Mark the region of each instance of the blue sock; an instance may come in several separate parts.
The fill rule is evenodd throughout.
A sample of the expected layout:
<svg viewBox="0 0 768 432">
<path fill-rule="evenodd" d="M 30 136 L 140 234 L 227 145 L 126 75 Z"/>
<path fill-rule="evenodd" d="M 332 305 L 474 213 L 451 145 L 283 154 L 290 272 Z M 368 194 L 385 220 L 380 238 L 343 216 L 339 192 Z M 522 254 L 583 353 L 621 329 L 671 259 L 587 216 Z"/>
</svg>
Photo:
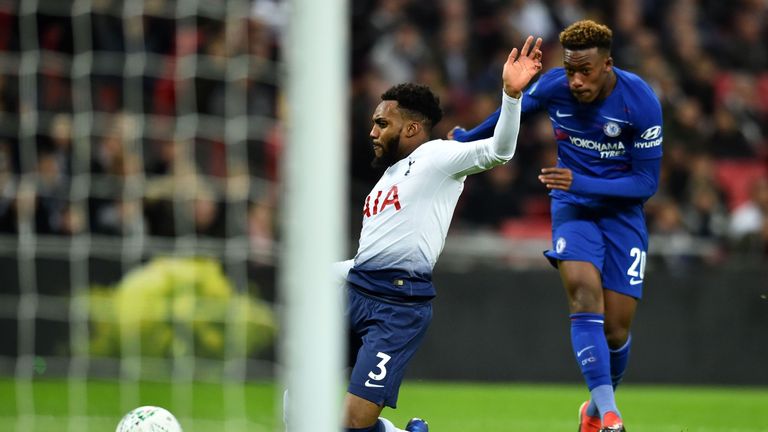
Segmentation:
<svg viewBox="0 0 768 432">
<path fill-rule="evenodd" d="M 610 355 L 604 331 L 604 318 L 603 314 L 587 313 L 571 314 L 571 337 L 573 350 L 591 395 L 591 399 L 601 414 L 611 411 L 618 413 L 614 398 L 611 377 Z"/>
<path fill-rule="evenodd" d="M 597 407 L 600 414 L 601 419 L 604 418 L 604 413 L 613 412 L 620 417 L 621 416 L 615 402 L 614 393 L 613 389 L 611 385 L 599 385 L 590 391 L 591 395 L 591 399 Z"/>
<path fill-rule="evenodd" d="M 632 339 L 630 334 L 625 344 L 621 347 L 615 350 L 610 350 L 610 360 L 611 368 L 610 367 L 612 384 L 614 391 L 622 379 L 626 370 L 629 358 L 631 343 Z"/>
<path fill-rule="evenodd" d="M 610 350 L 611 377 L 613 389 L 615 390 L 622 379 L 626 370 L 629 358 L 631 342 L 631 334 L 623 346 L 615 350 Z M 597 407 L 594 401 L 590 399 L 590 403 L 587 408 L 587 415 L 595 417 L 599 415 Z"/>
<path fill-rule="evenodd" d="M 381 420 L 377 420 L 377 422 L 372 426 L 368 428 L 346 428 L 346 432 L 383 432 L 385 431 L 385 427 Z"/>
</svg>

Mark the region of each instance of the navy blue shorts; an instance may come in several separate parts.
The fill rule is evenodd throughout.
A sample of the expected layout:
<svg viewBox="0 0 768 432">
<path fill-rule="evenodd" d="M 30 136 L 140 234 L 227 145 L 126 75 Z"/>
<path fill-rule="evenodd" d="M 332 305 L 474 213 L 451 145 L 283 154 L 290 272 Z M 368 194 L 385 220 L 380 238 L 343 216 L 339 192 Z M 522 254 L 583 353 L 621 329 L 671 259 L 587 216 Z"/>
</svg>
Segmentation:
<svg viewBox="0 0 768 432">
<path fill-rule="evenodd" d="M 395 408 L 401 383 L 408 363 L 415 353 L 424 337 L 432 317 L 432 307 L 430 301 L 408 304 L 399 303 L 364 294 L 352 288 L 348 288 L 347 315 L 351 334 L 350 349 L 357 349 L 348 389 L 349 393 L 356 395 L 378 405 L 384 405 Z"/>
<path fill-rule="evenodd" d="M 554 199 L 551 206 L 552 220 L 552 249 L 545 252 L 545 256 L 557 267 L 557 261 L 584 261 L 592 263 L 601 273 L 603 288 L 641 299 L 648 244 L 648 238 L 645 219 L 642 206 L 637 205 L 614 208 L 594 209 L 582 207 Z"/>
</svg>

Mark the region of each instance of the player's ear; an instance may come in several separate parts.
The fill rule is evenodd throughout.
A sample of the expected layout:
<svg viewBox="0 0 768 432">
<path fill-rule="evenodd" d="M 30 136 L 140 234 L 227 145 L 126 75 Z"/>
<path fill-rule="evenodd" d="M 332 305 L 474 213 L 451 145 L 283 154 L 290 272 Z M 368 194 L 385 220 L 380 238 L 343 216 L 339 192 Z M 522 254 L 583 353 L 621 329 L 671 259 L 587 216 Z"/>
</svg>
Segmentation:
<svg viewBox="0 0 768 432">
<path fill-rule="evenodd" d="M 605 63 L 605 67 L 607 71 L 610 71 L 614 64 L 614 61 L 612 57 L 610 56 L 609 55 L 606 59 Z"/>
<path fill-rule="evenodd" d="M 405 131 L 406 137 L 410 138 L 416 135 L 422 130 L 422 126 L 420 122 L 414 121 L 409 121 L 405 129 Z"/>
</svg>

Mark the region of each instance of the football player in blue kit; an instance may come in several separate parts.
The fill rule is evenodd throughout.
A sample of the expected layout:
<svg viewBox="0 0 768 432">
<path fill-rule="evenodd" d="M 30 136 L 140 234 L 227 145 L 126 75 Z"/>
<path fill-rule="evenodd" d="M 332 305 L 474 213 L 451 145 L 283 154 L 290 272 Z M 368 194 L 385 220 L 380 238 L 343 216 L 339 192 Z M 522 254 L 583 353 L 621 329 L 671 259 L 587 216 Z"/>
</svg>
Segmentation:
<svg viewBox="0 0 768 432">
<path fill-rule="evenodd" d="M 563 66 L 549 70 L 528 88 L 522 101 L 522 117 L 545 110 L 551 121 L 558 147 L 557 166 L 542 169 L 538 179 L 550 190 L 552 222 L 552 248 L 544 254 L 559 271 L 568 298 L 572 348 L 590 393 L 590 399 L 579 408 L 579 431 L 625 431 L 613 392 L 626 371 L 631 342 L 630 328 L 642 290 L 648 242 L 643 205 L 657 190 L 662 152 L 662 115 L 659 101 L 649 85 L 636 75 L 615 67 L 611 55 L 612 30 L 588 19 L 571 24 L 559 36 L 564 51 Z M 471 141 L 488 136 L 499 119 L 498 111 L 472 130 L 454 129 L 449 136 L 458 141 Z"/>
<path fill-rule="evenodd" d="M 334 268 L 345 281 L 348 295 L 347 312 L 352 339 L 353 366 L 344 405 L 344 425 L 346 431 L 369 432 L 400 432 L 390 421 L 379 417 L 385 405 L 395 409 L 406 366 L 423 340 L 432 316 L 431 300 L 436 295 L 431 278 L 433 268 L 443 248 L 449 225 L 467 176 L 507 162 L 514 155 L 519 127 L 522 91 L 541 70 L 541 40 L 529 36 L 521 49 L 512 49 L 502 71 L 503 91 L 498 125 L 489 132 L 489 138 L 461 143 L 430 138 L 432 127 L 443 117 L 438 99 L 426 86 L 412 84 L 396 85 L 385 92 L 372 117 L 371 136 L 375 157 L 372 165 L 386 169 L 363 204 L 363 221 L 357 254 L 354 259 L 334 264 Z M 413 419 L 405 428 L 412 432 L 427 432 L 428 426 L 423 420 Z"/>
</svg>

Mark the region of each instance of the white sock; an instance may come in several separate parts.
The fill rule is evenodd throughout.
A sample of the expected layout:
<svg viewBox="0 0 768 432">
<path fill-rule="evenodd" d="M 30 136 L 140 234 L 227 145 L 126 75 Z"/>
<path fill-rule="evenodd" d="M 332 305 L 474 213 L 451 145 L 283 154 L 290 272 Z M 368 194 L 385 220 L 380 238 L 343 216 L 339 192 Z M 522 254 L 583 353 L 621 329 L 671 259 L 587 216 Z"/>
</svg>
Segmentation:
<svg viewBox="0 0 768 432">
<path fill-rule="evenodd" d="M 385 432 L 408 432 L 401 429 L 396 428 L 392 422 L 385 418 L 379 417 L 379 420 L 384 424 L 385 428 Z"/>
</svg>

